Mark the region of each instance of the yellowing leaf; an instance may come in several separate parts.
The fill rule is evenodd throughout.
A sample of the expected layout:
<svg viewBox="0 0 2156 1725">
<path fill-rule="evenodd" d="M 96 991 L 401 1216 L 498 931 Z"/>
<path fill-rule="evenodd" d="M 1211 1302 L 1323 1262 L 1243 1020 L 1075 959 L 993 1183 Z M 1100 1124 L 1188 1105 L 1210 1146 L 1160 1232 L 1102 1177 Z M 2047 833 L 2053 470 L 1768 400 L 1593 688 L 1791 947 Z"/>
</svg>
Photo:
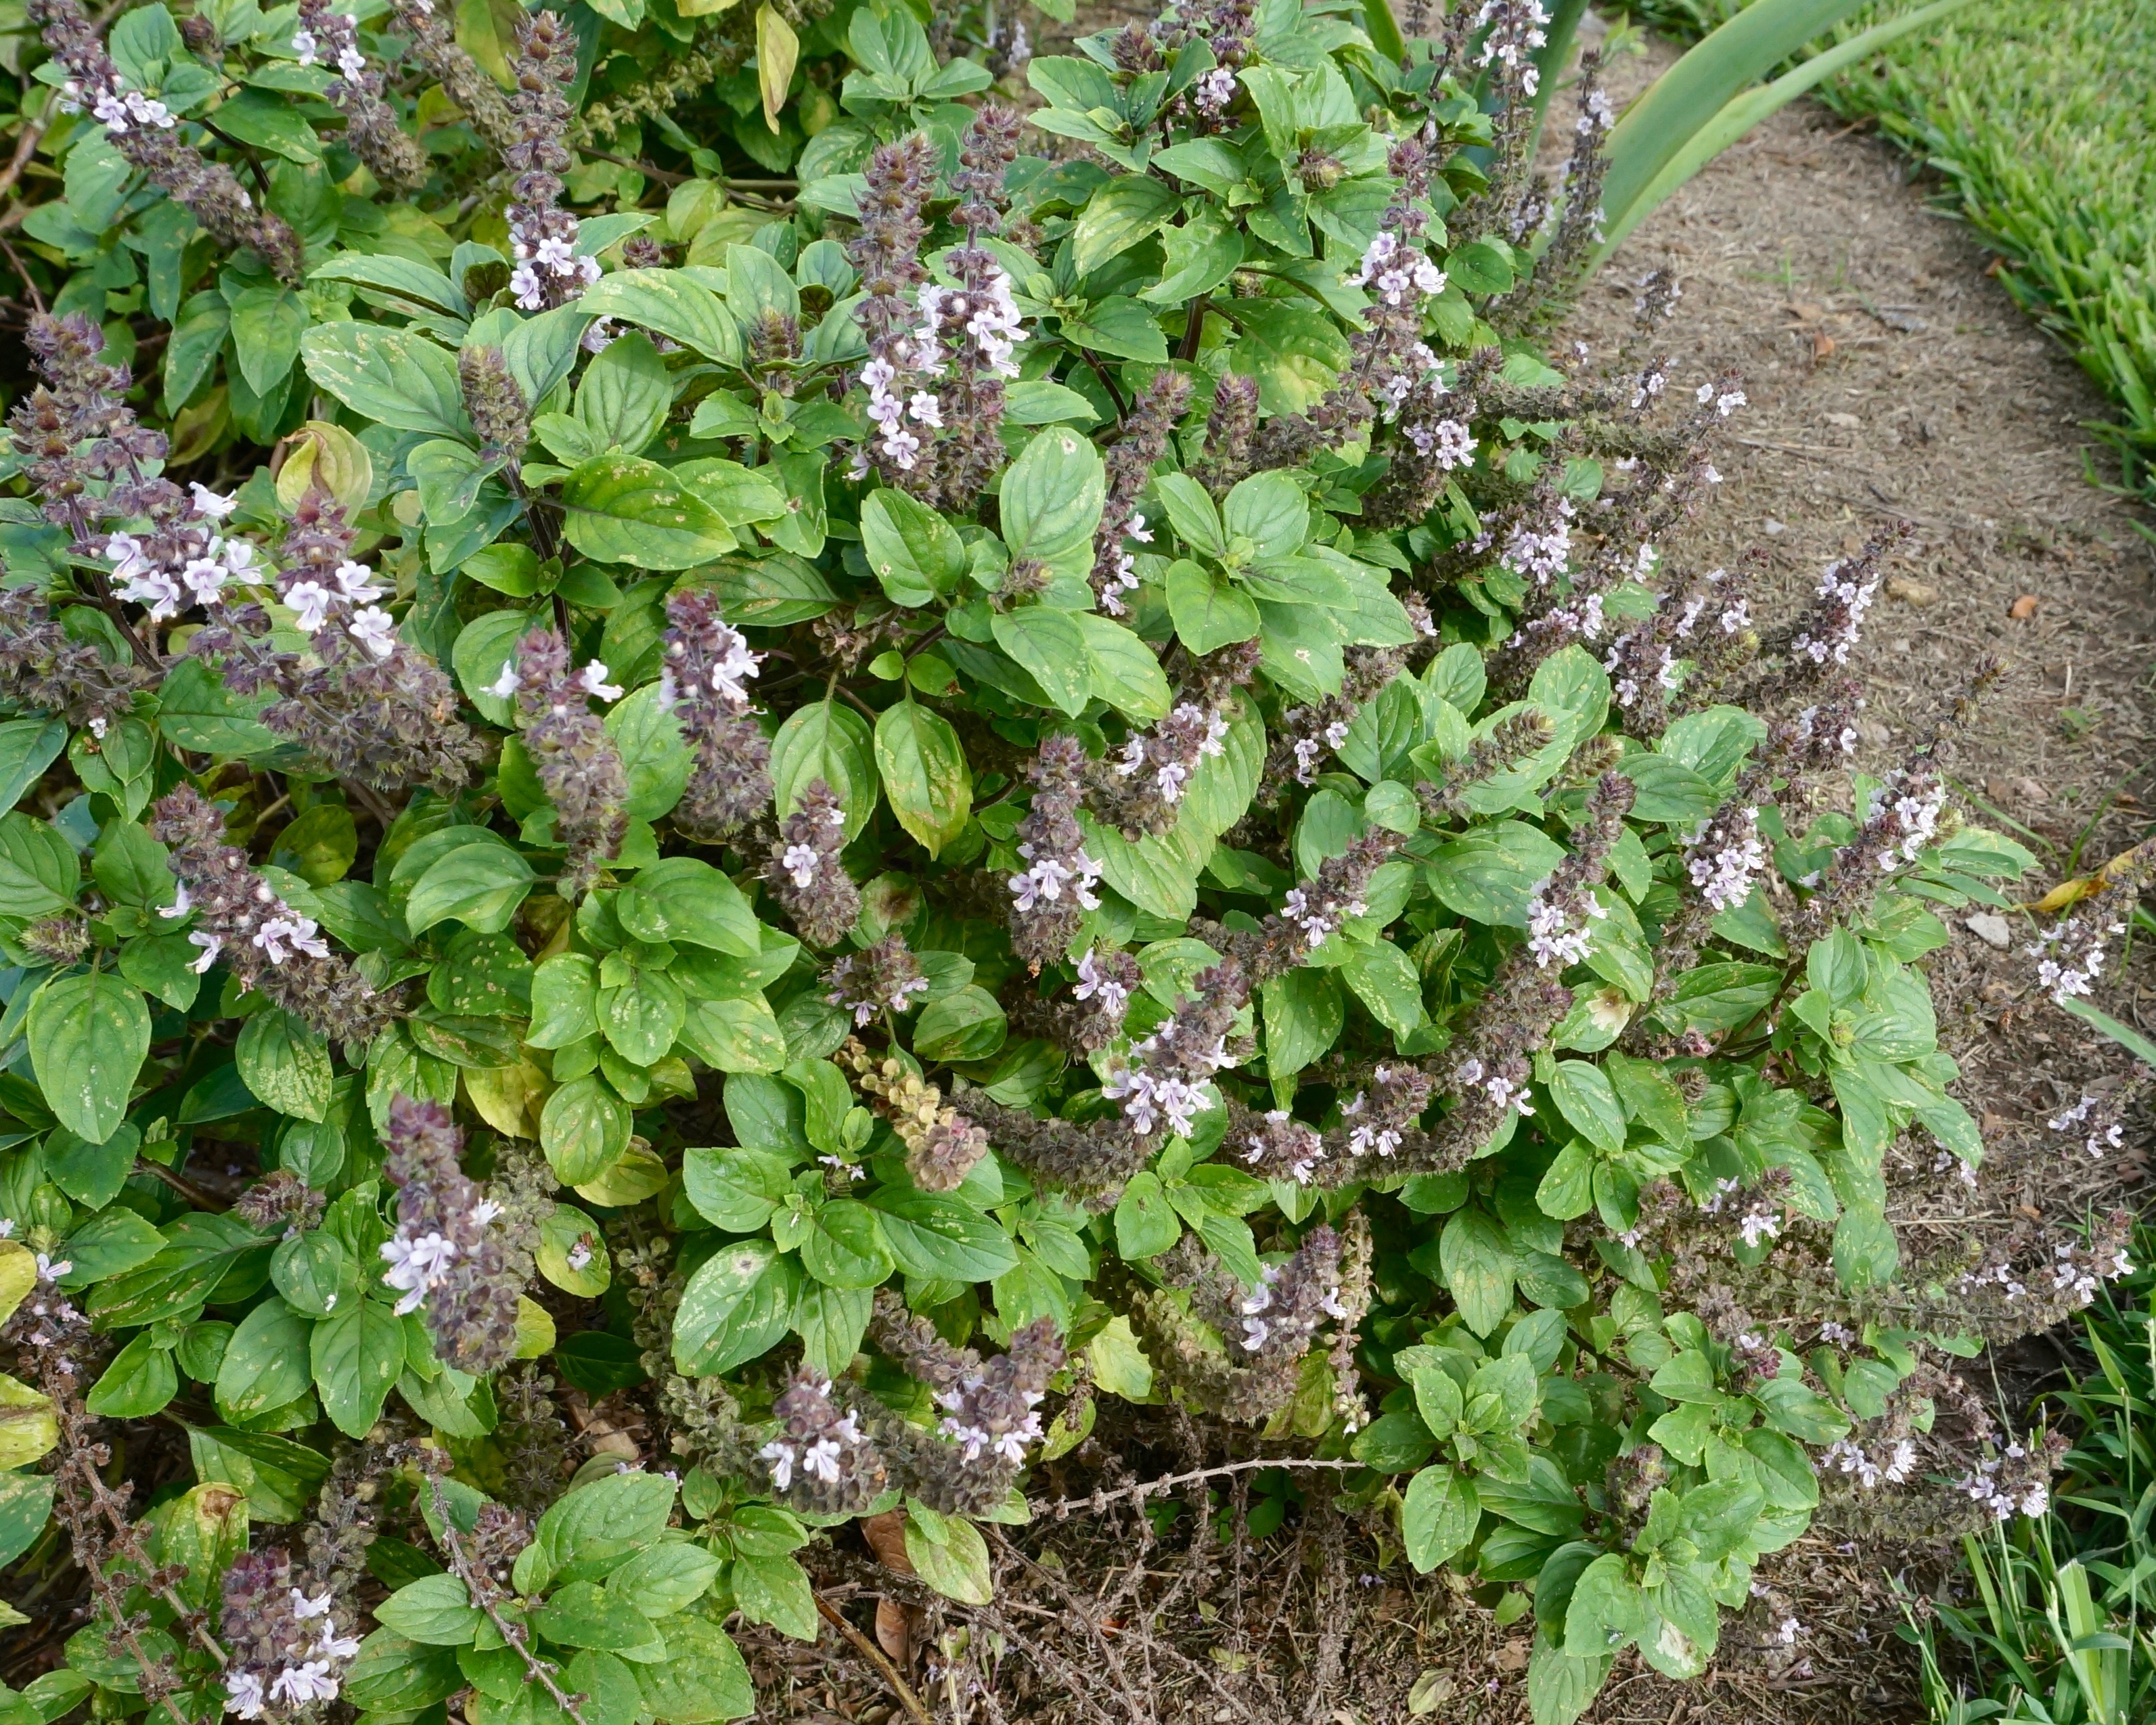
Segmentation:
<svg viewBox="0 0 2156 1725">
<path fill-rule="evenodd" d="M 34 1255 L 17 1241 L 0 1240 L 0 1322 L 5 1322 L 38 1281 Z"/>
<path fill-rule="evenodd" d="M 778 112 L 783 105 L 798 56 L 798 38 L 783 16 L 767 1 L 758 10 L 757 23 L 758 75 L 767 124 L 774 135 L 779 131 Z"/>
<path fill-rule="evenodd" d="M 519 1296 L 515 1330 L 516 1346 L 514 1358 L 520 1359 L 536 1358 L 553 1350 L 557 1335 L 554 1321 L 546 1310 L 527 1296 Z"/>
<path fill-rule="evenodd" d="M 6 1374 L 0 1374 L 0 1469 L 18 1468 L 38 1459 L 56 1446 L 59 1429 L 49 1398 Z"/>
<path fill-rule="evenodd" d="M 590 1202 L 606 1207 L 626 1207 L 664 1190 L 668 1177 L 665 1164 L 639 1141 L 632 1141 L 629 1148 L 596 1179 L 577 1185 L 573 1189 Z"/>
<path fill-rule="evenodd" d="M 295 509 L 311 485 L 318 484 L 352 514 L 366 506 L 372 486 L 372 466 L 370 454 L 351 432 L 326 422 L 309 419 L 291 436 L 285 459 L 276 477 L 275 488 L 280 505 L 288 511 Z"/>
<path fill-rule="evenodd" d="M 538 1115 L 551 1086 L 546 1075 L 529 1060 L 521 1060 L 513 1066 L 488 1069 L 465 1069 L 461 1072 L 467 1094 L 478 1114 L 493 1128 L 512 1138 L 535 1139 L 538 1137 Z"/>
</svg>

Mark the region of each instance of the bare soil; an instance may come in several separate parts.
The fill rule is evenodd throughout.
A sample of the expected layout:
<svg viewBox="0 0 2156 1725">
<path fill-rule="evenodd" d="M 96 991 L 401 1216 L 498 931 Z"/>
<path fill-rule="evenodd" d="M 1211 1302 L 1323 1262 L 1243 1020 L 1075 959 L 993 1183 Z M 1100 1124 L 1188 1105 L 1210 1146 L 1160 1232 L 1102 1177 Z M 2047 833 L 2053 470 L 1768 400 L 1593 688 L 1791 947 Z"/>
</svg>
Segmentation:
<svg viewBox="0 0 2156 1725">
<path fill-rule="evenodd" d="M 2148 694 L 2156 646 L 2156 558 L 2128 502 L 2102 489 L 2102 399 L 2071 359 L 1987 279 L 1987 254 L 1930 202 L 1907 159 L 1815 104 L 1788 109 L 1716 162 L 1640 228 L 1584 299 L 1561 338 L 1611 352 L 1630 327 L 1633 283 L 1649 268 L 1674 265 L 1684 295 L 1670 332 L 1679 388 L 1738 369 L 1749 400 L 1717 459 L 1726 482 L 1696 533 L 1669 555 L 1728 565 L 1756 546 L 1769 560 L 1755 608 L 1768 624 L 1801 608 L 1825 566 L 1896 520 L 1916 529 L 1886 583 L 1854 670 L 1867 687 L 1861 764 L 1875 772 L 1907 758 L 1986 655 L 2010 668 L 1955 757 L 1956 783 L 1968 815 L 2015 834 L 2040 859 L 2028 899 L 2147 835 L 2156 800 Z M 997 1604 L 958 1610 L 844 1548 L 828 1551 L 819 1583 L 886 1663 L 880 1671 L 829 1636 L 815 1649 L 749 1634 L 767 1717 L 824 1720 L 1152 1721 L 1525 1725 L 1528 1620 L 1499 1625 L 1491 1594 L 1414 1578 L 1394 1549 L 1325 1507 L 1323 1476 L 1300 1476 L 1306 1500 L 1269 1540 L 1193 1538 L 1194 1502 L 1159 1535 L 1128 1497 L 995 1538 Z M 1892 1566 L 1910 1593 L 1951 1584 L 1936 1553 L 1861 1550 L 1815 1536 L 1768 1560 L 1753 1608 L 1726 1626 L 1722 1657 L 1701 1682 L 1680 1686 L 1625 1662 L 1588 1717 L 1599 1725 L 1831 1725 L 1922 1717 Z M 2131 1062 L 2041 1000 L 2023 947 L 2036 925 L 2017 911 L 2005 952 L 1963 927 L 1933 964 L 1943 1027 L 2002 1177 L 1967 1194 L 1951 1178 L 1917 1189 L 1906 1219 L 1949 1232 L 1967 1221 L 2081 1214 L 2138 1183 L 2148 1135 L 2109 1163 L 2065 1166 L 2042 1122 L 2082 1092 L 2118 1084 Z M 1150 1410 L 1111 1432 L 1105 1429 L 1072 1461 L 1049 1469 L 1035 1496 L 1160 1477 L 1193 1465 L 1195 1437 Z M 2156 973 L 2134 962 L 2102 1004 L 2117 1016 L 2156 1032 Z M 2001 1398 L 2017 1414 L 2061 1355 L 2036 1343 L 2006 1360 Z M 1620 103 L 1676 56 L 1652 43 L 1611 74 Z M 1212 1482 L 1232 1530 L 1246 1476 Z M 1139 8 L 1089 8 L 1088 30 Z"/>
</svg>

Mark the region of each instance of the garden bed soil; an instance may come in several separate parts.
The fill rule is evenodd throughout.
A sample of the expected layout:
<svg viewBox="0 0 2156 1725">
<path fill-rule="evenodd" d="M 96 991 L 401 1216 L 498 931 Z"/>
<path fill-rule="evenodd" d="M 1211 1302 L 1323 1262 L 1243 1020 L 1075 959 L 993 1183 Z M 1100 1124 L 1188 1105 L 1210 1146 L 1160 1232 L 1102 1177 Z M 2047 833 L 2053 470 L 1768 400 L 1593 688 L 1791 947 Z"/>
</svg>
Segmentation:
<svg viewBox="0 0 2156 1725">
<path fill-rule="evenodd" d="M 2156 561 L 2127 503 L 2102 489 L 2101 401 L 2080 370 L 1987 279 L 1988 254 L 1929 203 L 1906 158 L 1810 102 L 1769 121 L 1656 212 L 1588 291 L 1561 336 L 1609 354 L 1631 326 L 1632 283 L 1650 267 L 1674 266 L 1684 294 L 1669 333 L 1676 388 L 1739 370 L 1748 399 L 1716 457 L 1725 483 L 1675 557 L 1730 565 L 1756 546 L 1768 559 L 1754 608 L 1768 625 L 1801 609 L 1825 565 L 1898 520 L 1915 531 L 1888 572 L 1853 670 L 1866 690 L 1861 764 L 1876 772 L 1907 758 L 1987 655 L 2008 663 L 1950 769 L 1967 812 L 2019 836 L 2040 858 L 2029 896 L 2141 839 L 2156 801 L 2148 700 Z M 1128 1497 L 997 1536 L 998 1602 L 982 1612 L 951 1609 L 843 1547 L 819 1558 L 820 1581 L 861 1642 L 829 1635 L 817 1648 L 748 1631 L 766 1717 L 880 1722 L 920 1717 L 898 1698 L 894 1677 L 936 1718 L 1146 1724 L 1154 1721 L 1526 1725 L 1527 1622 L 1507 1625 L 1454 1581 L 1415 1579 L 1396 1552 L 1322 1507 L 1323 1475 L 1301 1475 L 1309 1506 L 1265 1542 L 1192 1540 L 1187 1507 L 1157 1542 Z M 1673 1684 L 1626 1659 L 1588 1717 L 1601 1725 L 1831 1725 L 1922 1717 L 1892 1571 L 1917 1593 L 1943 1583 L 1937 1553 L 1840 1545 L 1819 1534 L 1768 1560 L 1753 1609 L 1725 1625 L 1722 1656 L 1701 1682 Z M 1918 1191 L 1905 1219 L 1948 1240 L 1964 1222 L 2083 1213 L 2139 1183 L 2146 1132 L 2119 1158 L 2076 1166 L 2062 1183 L 2049 1114 L 2125 1076 L 2128 1060 L 2041 1000 L 2025 950 L 2035 925 L 2016 912 L 2005 951 L 1955 919 L 1955 942 L 1933 960 L 1943 1040 L 1964 1063 L 1964 1097 L 1983 1120 L 1994 1172 L 1974 1194 L 1944 1178 Z M 1129 1411 L 1074 1456 L 1045 1471 L 1034 1491 L 1085 1494 L 1222 1458 L 1158 1410 Z M 2018 1411 L 2063 1356 L 2039 1341 L 2001 1361 L 2001 1403 Z M 2114 1014 L 2156 1033 L 2156 973 L 2135 962 L 2102 1002 Z M 1675 57 L 1653 43 L 1612 69 L 1620 101 Z M 994 1675 L 985 1692 L 952 1677 L 940 1635 L 960 1635 Z M 1139 13 L 1091 10 L 1089 30 Z M 1213 1481 L 1232 1512 L 1237 1479 Z"/>
</svg>

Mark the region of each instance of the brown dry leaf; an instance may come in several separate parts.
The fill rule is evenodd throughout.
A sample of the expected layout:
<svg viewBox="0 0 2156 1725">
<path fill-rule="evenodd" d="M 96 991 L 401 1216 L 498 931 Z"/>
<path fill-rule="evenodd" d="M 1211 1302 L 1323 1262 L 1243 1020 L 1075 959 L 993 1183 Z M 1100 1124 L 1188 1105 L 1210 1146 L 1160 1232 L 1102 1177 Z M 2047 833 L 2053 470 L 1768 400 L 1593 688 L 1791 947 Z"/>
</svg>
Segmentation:
<svg viewBox="0 0 2156 1725">
<path fill-rule="evenodd" d="M 1812 338 L 1813 358 L 1815 362 L 1830 356 L 1836 351 L 1837 344 L 1833 337 L 1822 331 L 1815 331 Z"/>
<path fill-rule="evenodd" d="M 1506 1641 L 1495 1653 L 1494 1661 L 1500 1670 L 1510 1672 L 1523 1670 L 1528 1663 L 1530 1648 L 1527 1640 L 1516 1638 Z"/>
<path fill-rule="evenodd" d="M 2039 603 L 2035 595 L 2025 593 L 2016 598 L 2010 606 L 2008 614 L 2013 620 L 2025 620 L 2035 614 Z"/>
<path fill-rule="evenodd" d="M 915 1572 L 905 1545 L 903 1514 L 901 1511 L 891 1510 L 861 1521 L 861 1530 L 877 1560 L 895 1572 L 910 1575 Z"/>
<path fill-rule="evenodd" d="M 880 1646 L 904 1670 L 911 1663 L 914 1623 L 916 1611 L 887 1597 L 878 1598 L 875 1621 L 875 1639 Z"/>
<path fill-rule="evenodd" d="M 1910 578 L 1897 576 L 1890 578 L 1886 584 L 1886 592 L 1889 597 L 1920 608 L 1928 607 L 1938 599 L 1938 589 L 1933 584 Z"/>
</svg>

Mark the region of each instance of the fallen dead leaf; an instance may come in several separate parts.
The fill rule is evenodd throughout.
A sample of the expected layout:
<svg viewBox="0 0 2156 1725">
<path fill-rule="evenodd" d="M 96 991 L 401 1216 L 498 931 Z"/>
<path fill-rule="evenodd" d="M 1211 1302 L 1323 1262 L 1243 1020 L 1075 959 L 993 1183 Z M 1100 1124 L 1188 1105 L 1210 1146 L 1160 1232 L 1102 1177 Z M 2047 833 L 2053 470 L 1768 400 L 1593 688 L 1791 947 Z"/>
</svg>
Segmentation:
<svg viewBox="0 0 2156 1725">
<path fill-rule="evenodd" d="M 1529 1643 L 1525 1639 L 1514 1639 L 1507 1640 L 1494 1655 L 1494 1661 L 1501 1671 L 1517 1671 L 1525 1668 L 1529 1661 Z"/>
<path fill-rule="evenodd" d="M 2014 620 L 2025 620 L 2035 614 L 2039 603 L 2037 597 L 2032 594 L 2024 594 L 2016 598 L 2010 604 L 2008 615 Z"/>
<path fill-rule="evenodd" d="M 1815 362 L 1832 355 L 1836 351 L 1837 344 L 1834 338 L 1822 331 L 1815 331 L 1813 336 L 1813 357 Z"/>
<path fill-rule="evenodd" d="M 1886 592 L 1889 597 L 1920 608 L 1933 604 L 1938 598 L 1938 589 L 1933 584 L 1910 578 L 1897 576 L 1890 578 L 1886 584 Z"/>
<path fill-rule="evenodd" d="M 1863 423 L 1859 415 L 1842 412 L 1827 413 L 1824 417 L 1826 424 L 1837 428 L 1852 429 L 1861 429 Z"/>
<path fill-rule="evenodd" d="M 888 1598 L 880 1596 L 877 1602 L 875 1622 L 875 1638 L 879 1645 L 903 1670 L 909 1666 L 911 1661 L 915 1609 Z"/>
<path fill-rule="evenodd" d="M 905 1545 L 903 1512 L 896 1509 L 862 1520 L 860 1528 L 878 1562 L 897 1573 L 911 1575 L 915 1572 Z"/>
</svg>

